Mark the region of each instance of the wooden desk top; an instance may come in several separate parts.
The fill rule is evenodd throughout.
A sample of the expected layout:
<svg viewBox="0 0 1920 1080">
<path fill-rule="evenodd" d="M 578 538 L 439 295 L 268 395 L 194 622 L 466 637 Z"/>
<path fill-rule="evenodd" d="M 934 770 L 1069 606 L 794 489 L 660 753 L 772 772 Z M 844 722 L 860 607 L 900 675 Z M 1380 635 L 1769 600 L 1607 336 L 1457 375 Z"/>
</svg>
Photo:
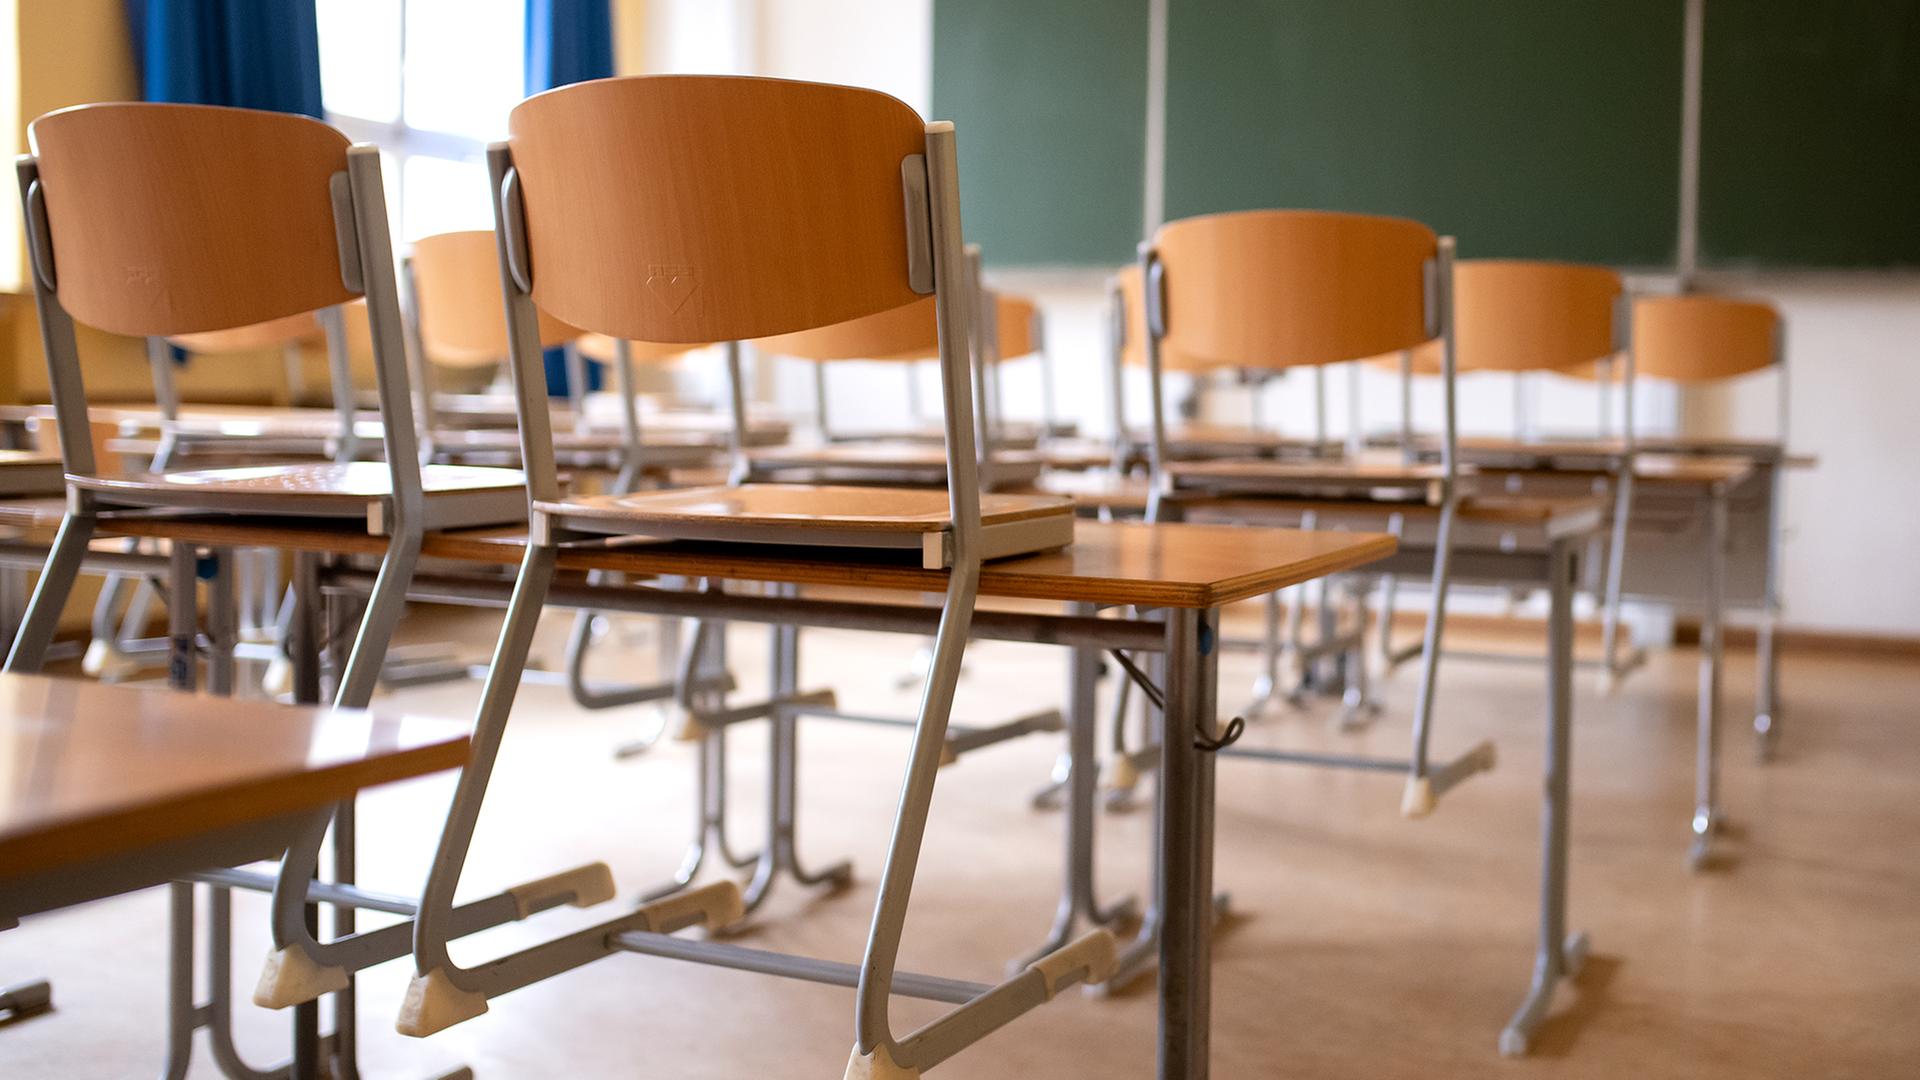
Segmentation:
<svg viewBox="0 0 1920 1080">
<path fill-rule="evenodd" d="M 1081 520 L 1067 549 L 987 563 L 979 583 L 982 596 L 1189 608 L 1216 607 L 1385 558 L 1396 550 L 1395 540 L 1385 533 L 1346 533 L 1184 524 L 1103 523 Z M 943 591 L 948 573 L 923 569 L 910 555 L 797 548 L 776 549 L 624 538 L 569 546 L 558 561 L 567 570 L 611 569 L 639 576 L 668 575 L 819 585 L 853 585 L 920 592 Z M 309 523 L 278 527 L 228 518 L 160 518 L 102 519 L 102 531 L 113 534 L 170 537 L 214 545 L 279 547 L 288 550 L 378 554 L 385 542 L 350 529 L 311 527 Z M 429 534 L 422 551 L 426 556 L 499 565 L 517 565 L 527 543 L 523 528 L 484 528 Z"/>
<path fill-rule="evenodd" d="M 36 676 L 0 675 L 0 881 L 122 855 L 234 826 L 323 807 L 367 787 L 459 767 L 469 754 L 464 724 L 218 698 L 160 689 L 140 689 Z"/>
</svg>

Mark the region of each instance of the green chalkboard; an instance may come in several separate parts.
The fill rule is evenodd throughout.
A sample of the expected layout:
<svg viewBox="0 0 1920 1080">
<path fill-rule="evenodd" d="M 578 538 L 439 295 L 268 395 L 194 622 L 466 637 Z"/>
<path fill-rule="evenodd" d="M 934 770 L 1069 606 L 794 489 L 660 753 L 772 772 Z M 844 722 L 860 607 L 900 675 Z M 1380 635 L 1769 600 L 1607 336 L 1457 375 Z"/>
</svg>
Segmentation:
<svg viewBox="0 0 1920 1080">
<path fill-rule="evenodd" d="M 933 15 L 933 115 L 955 121 L 960 155 L 963 223 L 968 240 L 980 243 L 988 265 L 1111 265 L 1131 259 L 1143 222 L 1147 36 L 1147 0 L 936 0 Z"/>
<path fill-rule="evenodd" d="M 1677 230 L 1683 2 L 1676 0 L 1171 0 L 1167 108 L 1167 217 L 1260 207 L 1303 207 L 1384 213 L 1415 218 L 1458 238 L 1461 256 L 1561 258 L 1640 268 L 1671 265 Z"/>
<path fill-rule="evenodd" d="M 1702 264 L 1723 266 L 1920 267 L 1920 0 L 1708 0 L 1703 43 L 1700 236 Z"/>
</svg>

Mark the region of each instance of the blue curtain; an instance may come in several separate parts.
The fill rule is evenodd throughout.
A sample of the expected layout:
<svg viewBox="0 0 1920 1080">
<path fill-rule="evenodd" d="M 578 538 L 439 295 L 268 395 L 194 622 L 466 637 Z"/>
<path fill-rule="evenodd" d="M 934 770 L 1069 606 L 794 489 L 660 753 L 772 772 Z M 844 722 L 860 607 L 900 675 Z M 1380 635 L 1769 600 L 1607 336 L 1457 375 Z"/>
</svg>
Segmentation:
<svg viewBox="0 0 1920 1080">
<path fill-rule="evenodd" d="M 244 107 L 303 114 L 321 119 L 323 110 L 315 0 L 124 0 L 130 39 L 144 97 L 148 101 Z M 177 346 L 172 349 L 175 364 L 186 365 L 190 354 Z"/>
<path fill-rule="evenodd" d="M 236 106 L 321 116 L 323 112 L 315 0 L 126 0 L 126 9 L 145 99 L 155 101 Z"/>
<path fill-rule="evenodd" d="M 610 0 L 527 0 L 525 36 L 525 89 L 528 95 L 582 81 L 611 77 L 614 73 L 613 40 Z M 552 349 L 544 357 L 549 394 L 563 398 L 569 391 L 562 350 Z M 596 361 L 586 362 L 588 389 L 599 390 L 604 383 L 604 367 Z"/>
</svg>

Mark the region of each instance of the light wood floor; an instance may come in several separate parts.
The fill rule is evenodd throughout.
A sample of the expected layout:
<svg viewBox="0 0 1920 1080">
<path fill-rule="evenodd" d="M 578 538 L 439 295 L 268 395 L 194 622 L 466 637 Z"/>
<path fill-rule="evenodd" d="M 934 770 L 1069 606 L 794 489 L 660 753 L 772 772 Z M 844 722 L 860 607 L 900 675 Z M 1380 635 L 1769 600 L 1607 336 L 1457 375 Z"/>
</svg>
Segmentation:
<svg viewBox="0 0 1920 1080">
<path fill-rule="evenodd" d="M 1218 878 L 1239 911 L 1217 942 L 1215 1074 L 1222 1077 L 1898 1078 L 1920 1073 L 1920 665 L 1887 659 L 1787 657 L 1787 737 L 1777 763 L 1756 765 L 1741 725 L 1751 702 L 1751 660 L 1738 654 L 1729 663 L 1726 801 L 1737 827 L 1732 865 L 1698 877 L 1683 869 L 1691 786 L 1693 653 L 1661 655 L 1609 699 L 1583 678 L 1576 697 L 1573 924 L 1592 933 L 1596 954 L 1526 1062 L 1498 1059 L 1494 1039 L 1528 980 L 1536 901 L 1541 679 L 1534 667 L 1461 662 L 1445 669 L 1440 747 L 1496 737 L 1503 760 L 1420 823 L 1400 819 L 1396 779 L 1232 761 L 1221 765 Z M 423 1042 L 398 1037 L 389 1025 L 411 966 L 396 961 L 363 978 L 363 1056 L 368 1077 L 419 1078 L 464 1061 L 481 1077 L 839 1077 L 851 1040 L 851 992 L 630 956 L 619 956 L 496 1001 L 490 1014 Z M 690 747 L 671 743 L 640 759 L 615 763 L 607 750 L 640 720 L 634 712 L 582 713 L 555 687 L 526 685 L 482 823 L 467 895 L 603 857 L 629 894 L 675 867 L 690 823 Z M 1052 738 L 1035 738 L 972 757 L 943 773 L 902 964 L 913 969 L 987 981 L 1045 931 L 1056 895 L 1060 819 L 1025 802 L 1053 760 Z M 0 982 L 42 973 L 54 978 L 58 1012 L 0 1028 L 0 1078 L 150 1077 L 160 1067 L 165 895 L 156 891 L 34 919 L 0 937 Z M 904 757 L 903 732 L 816 722 L 803 729 L 802 855 L 815 863 L 850 855 L 859 878 L 847 893 L 827 897 L 783 884 L 746 941 L 817 956 L 858 959 Z M 1153 995 L 1140 992 L 1107 1001 L 1070 994 L 941 1067 L 941 1078 L 1152 1076 Z M 363 882 L 388 891 L 415 891 L 451 786 L 445 777 L 369 796 L 362 816 Z M 837 684 L 848 709 L 909 711 L 913 696 L 893 687 L 914 646 L 901 639 L 811 631 L 805 637 L 808 685 Z M 972 651 L 959 716 L 976 722 L 1055 702 L 1065 677 L 1061 654 L 1048 649 L 984 643 Z M 1332 733 L 1324 711 L 1267 717 L 1247 735 L 1259 744 L 1402 752 L 1412 671 L 1384 683 L 1389 717 L 1361 736 Z M 1110 895 L 1141 886 L 1148 819 L 1138 812 L 1102 818 L 1100 880 Z M 732 739 L 739 846 L 757 837 L 764 739 L 748 729 Z M 602 914 L 565 910 L 464 943 L 457 953 L 472 960 Z M 244 1002 L 264 951 L 263 900 L 240 898 L 235 983 Z M 385 702 L 422 713 L 469 715 L 478 687 L 458 684 L 408 690 Z M 262 1064 L 283 1044 L 283 1018 L 241 1005 L 242 1049 Z M 745 693 L 761 680 L 762 632 L 738 627 L 732 640 Z M 1240 700 L 1253 672 L 1249 656 L 1227 657 L 1222 703 Z M 930 1006 L 898 1005 L 897 1029 L 931 1016 Z M 192 1076 L 216 1076 L 201 1042 Z"/>
</svg>

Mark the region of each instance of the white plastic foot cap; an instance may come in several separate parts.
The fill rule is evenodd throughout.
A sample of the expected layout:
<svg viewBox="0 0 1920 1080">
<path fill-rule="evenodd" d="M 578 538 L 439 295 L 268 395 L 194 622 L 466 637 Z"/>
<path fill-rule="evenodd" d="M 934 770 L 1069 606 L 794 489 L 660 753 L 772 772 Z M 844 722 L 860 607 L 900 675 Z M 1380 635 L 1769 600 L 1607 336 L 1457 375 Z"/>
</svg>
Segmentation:
<svg viewBox="0 0 1920 1080">
<path fill-rule="evenodd" d="M 262 1008 L 281 1009 L 313 1001 L 324 994 L 344 991 L 350 982 L 345 968 L 318 965 L 299 945 L 288 945 L 269 954 L 253 994 L 253 1003 Z"/>
<path fill-rule="evenodd" d="M 1409 780 L 1403 792 L 1401 811 L 1404 816 L 1410 818 L 1421 818 L 1431 813 L 1435 805 L 1431 780 L 1424 777 Z"/>
<path fill-rule="evenodd" d="M 489 1010 L 485 994 L 463 990 L 453 985 L 440 968 L 425 975 L 416 975 L 407 989 L 396 1024 L 396 1030 L 401 1034 L 413 1037 L 424 1037 L 483 1014 Z"/>
</svg>

